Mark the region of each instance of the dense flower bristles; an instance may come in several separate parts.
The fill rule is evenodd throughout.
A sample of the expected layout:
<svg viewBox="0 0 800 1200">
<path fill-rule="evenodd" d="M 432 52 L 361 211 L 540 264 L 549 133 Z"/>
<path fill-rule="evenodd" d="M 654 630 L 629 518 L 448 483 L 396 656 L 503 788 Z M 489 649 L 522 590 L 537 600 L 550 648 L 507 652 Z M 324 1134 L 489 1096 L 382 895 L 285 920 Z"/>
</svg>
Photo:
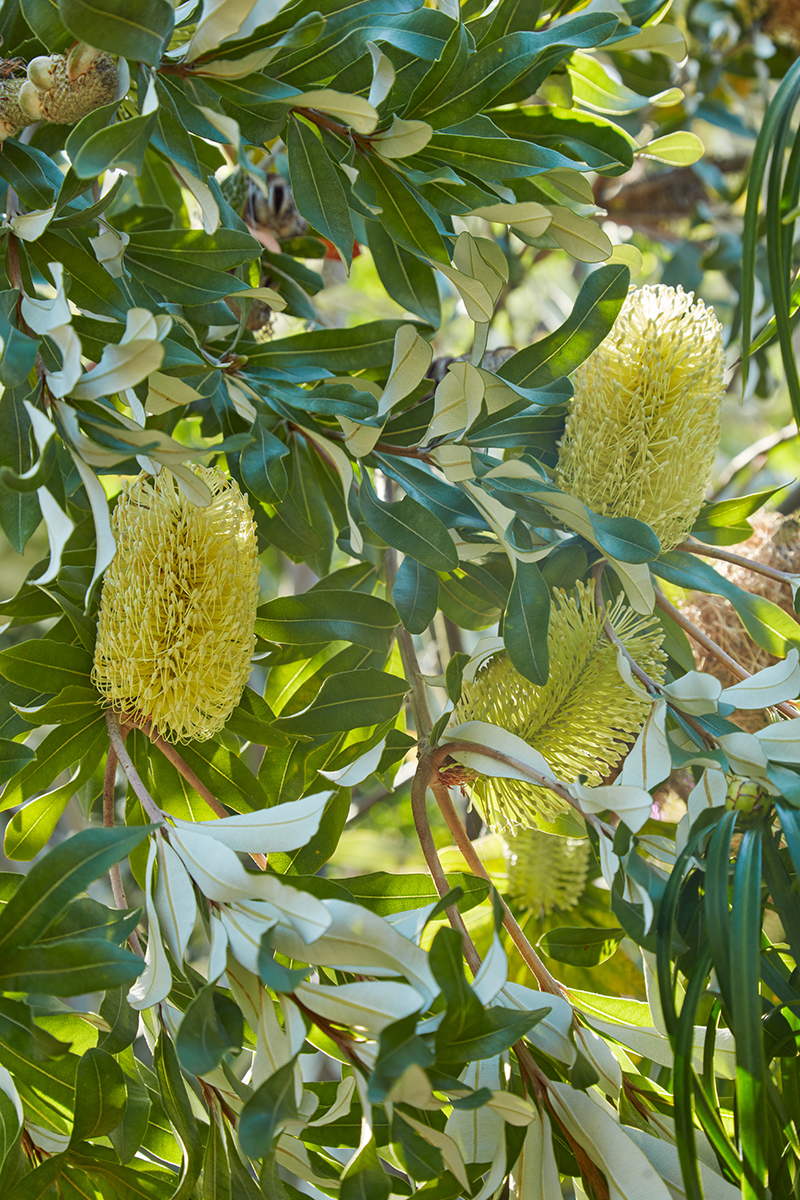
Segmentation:
<svg viewBox="0 0 800 1200">
<path fill-rule="evenodd" d="M 471 682 L 465 680 L 453 724 L 478 719 L 515 733 L 542 754 L 560 781 L 573 783 L 583 774 L 591 785 L 597 785 L 622 758 L 646 717 L 650 705 L 636 696 L 618 673 L 615 647 L 606 639 L 591 587 L 579 583 L 571 596 L 559 589 L 555 591 L 549 631 L 550 675 L 545 686 L 535 686 L 516 671 L 505 651 L 492 657 Z M 551 790 L 517 780 L 479 777 L 472 786 L 473 796 L 489 825 L 498 830 L 535 826 L 537 814 L 549 822 L 569 806 Z M 640 617 L 619 598 L 607 614 L 623 643 L 636 662 L 656 681 L 663 679 L 665 656 L 660 648 L 663 633 L 653 619 Z"/>
<path fill-rule="evenodd" d="M 567 910 L 574 907 L 584 890 L 589 870 L 591 855 L 588 840 L 550 835 L 535 829 L 527 829 L 508 840 L 507 848 L 509 892 L 520 904 L 538 914 L 546 915 L 555 910 Z"/>
<path fill-rule="evenodd" d="M 153 730 L 172 742 L 206 739 L 221 729 L 239 700 L 248 677 L 255 639 L 254 622 L 258 596 L 256 539 L 251 510 L 236 483 L 209 468 L 197 468 L 197 475 L 208 485 L 213 497 L 206 508 L 186 500 L 168 469 L 155 478 L 142 475 L 121 494 L 112 519 L 118 547 L 103 586 L 92 680 L 114 709 L 141 722 L 150 719 Z"/>
<path fill-rule="evenodd" d="M 630 293 L 609 336 L 574 374 L 575 391 L 559 453 L 557 484 L 600 515 L 635 517 L 652 526 L 665 551 L 682 541 L 691 528 L 704 499 L 718 445 L 724 366 L 721 326 L 712 311 L 681 288 L 647 286 Z"/>
</svg>

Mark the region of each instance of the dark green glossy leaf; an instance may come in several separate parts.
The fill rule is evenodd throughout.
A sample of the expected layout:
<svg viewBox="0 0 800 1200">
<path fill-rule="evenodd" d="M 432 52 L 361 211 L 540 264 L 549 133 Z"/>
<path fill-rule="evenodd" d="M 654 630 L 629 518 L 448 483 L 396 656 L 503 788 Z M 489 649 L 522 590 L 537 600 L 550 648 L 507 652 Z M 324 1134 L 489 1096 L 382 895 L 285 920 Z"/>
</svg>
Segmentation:
<svg viewBox="0 0 800 1200">
<path fill-rule="evenodd" d="M 420 634 L 428 627 L 435 616 L 438 607 L 439 581 L 436 572 L 423 565 L 410 555 L 406 555 L 399 566 L 392 591 L 393 601 L 404 627 L 412 634 Z"/>
<path fill-rule="evenodd" d="M 288 733 L 322 735 L 376 725 L 393 719 L 399 711 L 408 688 L 407 682 L 397 676 L 368 668 L 332 675 L 325 679 L 317 696 L 309 707 L 302 712 L 279 720 L 278 727 Z"/>
<path fill-rule="evenodd" d="M 298 118 L 290 117 L 287 142 L 292 188 L 299 209 L 310 225 L 336 246 L 349 269 L 352 259 L 354 235 L 348 204 L 339 172 L 329 156 L 316 131 Z"/>
<path fill-rule="evenodd" d="M 536 563 L 527 563 L 520 560 L 516 565 L 515 577 L 509 596 L 503 627 L 503 639 L 510 658 L 517 671 L 536 685 L 543 686 L 549 677 L 549 658 L 548 635 L 550 612 L 550 591 Z"/>
<path fill-rule="evenodd" d="M 61 996 L 71 996 L 126 985 L 131 985 L 144 969 L 143 959 L 125 949 L 97 939 L 77 938 L 46 946 L 27 947 L 4 954 L 0 968 L 0 986 L 7 991 L 33 992 Z"/>
<path fill-rule="evenodd" d="M 289 447 L 271 432 L 266 421 L 259 415 L 251 428 L 254 441 L 244 447 L 241 456 L 239 466 L 244 481 L 249 491 L 260 501 L 271 504 L 279 504 L 285 497 L 288 487 L 288 478 L 282 459 L 290 453 Z"/>
<path fill-rule="evenodd" d="M 102 5 L 93 0 L 59 0 L 59 12 L 64 25 L 75 37 L 112 54 L 118 54 L 153 65 L 158 64 L 165 41 L 173 29 L 173 9 L 167 0 L 138 0 L 134 9 L 124 0 L 103 0 Z"/>
<path fill-rule="evenodd" d="M 369 527 L 391 546 L 405 554 L 411 555 L 418 562 L 434 571 L 453 569 L 458 565 L 458 553 L 452 538 L 442 521 L 409 495 L 394 503 L 385 503 L 377 498 L 366 472 L 362 478 L 359 501 L 363 518 Z"/>
<path fill-rule="evenodd" d="M 218 991 L 212 982 L 200 990 L 184 1013 L 176 1041 L 176 1051 L 182 1067 L 192 1075 L 205 1075 L 212 1071 L 228 1058 L 241 1050 L 243 1027 L 243 1020 L 240 1010 Z"/>
<path fill-rule="evenodd" d="M 602 266 L 588 276 L 581 288 L 570 316 L 556 331 L 512 356 L 497 372 L 500 377 L 528 388 L 543 387 L 557 379 L 574 371 L 604 339 L 612 327 L 627 295 L 630 279 L 629 268 L 618 265 Z"/>
<path fill-rule="evenodd" d="M 265 640 L 291 645 L 316 644 L 332 640 L 343 640 L 375 650 L 385 650 L 392 629 L 397 626 L 397 614 L 391 605 L 377 597 L 363 593 L 327 590 L 310 592 L 294 597 L 279 597 L 259 607 L 256 623 L 256 633 Z"/>
<path fill-rule="evenodd" d="M 276 1137 L 286 1121 L 297 1118 L 294 1075 L 296 1061 L 294 1057 L 259 1086 L 244 1106 L 239 1117 L 238 1130 L 239 1139 L 243 1150 L 250 1158 L 259 1158 L 268 1154 Z"/>
<path fill-rule="evenodd" d="M 598 928 L 587 926 L 585 927 L 559 927 L 549 930 L 540 940 L 538 944 L 548 956 L 562 962 L 577 966 L 592 967 L 604 962 L 614 954 L 620 941 L 626 935 L 622 928 Z"/>
<path fill-rule="evenodd" d="M 111 1054 L 104 1050 L 93 1047 L 83 1053 L 78 1064 L 76 1079 L 76 1103 L 75 1118 L 71 1140 L 73 1144 L 107 1134 L 118 1126 L 123 1118 L 127 1103 L 127 1095 L 123 1071 Z"/>
</svg>

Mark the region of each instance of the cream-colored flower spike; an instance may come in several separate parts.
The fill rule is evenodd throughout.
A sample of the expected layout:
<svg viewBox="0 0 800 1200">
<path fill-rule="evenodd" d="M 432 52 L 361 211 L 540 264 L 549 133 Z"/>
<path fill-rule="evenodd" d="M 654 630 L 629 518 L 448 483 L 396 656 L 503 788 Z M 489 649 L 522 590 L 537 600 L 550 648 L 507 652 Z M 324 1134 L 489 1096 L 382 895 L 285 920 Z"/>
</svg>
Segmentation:
<svg viewBox="0 0 800 1200">
<path fill-rule="evenodd" d="M 631 291 L 610 334 L 574 375 L 575 391 L 560 448 L 557 478 L 558 485 L 600 515 L 633 517 L 649 524 L 658 535 L 663 550 L 670 550 L 684 539 L 691 528 L 705 497 L 719 439 L 724 363 L 721 327 L 712 310 L 681 288 L 658 285 Z"/>
<path fill-rule="evenodd" d="M 538 915 L 546 915 L 555 910 L 569 910 L 576 905 L 585 888 L 590 865 L 591 854 L 588 840 L 546 834 L 537 829 L 526 829 L 507 841 L 508 879 L 509 891 L 520 903 Z"/>
<path fill-rule="evenodd" d="M 453 716 L 453 725 L 480 720 L 510 731 L 543 755 L 558 780 L 573 784 L 583 774 L 591 787 L 597 785 L 623 757 L 642 726 L 650 708 L 649 702 L 638 697 L 622 678 L 617 667 L 616 648 L 603 633 L 603 619 L 595 604 L 593 587 L 578 582 L 572 596 L 559 589 L 554 592 L 548 639 L 551 672 L 545 686 L 535 686 L 517 672 L 505 650 L 495 655 L 480 668 L 473 681 L 464 680 L 461 698 Z M 489 825 L 497 831 L 536 827 L 538 815 L 548 823 L 569 809 L 567 803 L 550 789 L 514 779 L 480 776 L 471 785 L 473 798 Z M 651 618 L 641 618 L 619 598 L 607 615 L 629 654 L 654 680 L 662 681 L 664 673 L 663 632 Z"/>
<path fill-rule="evenodd" d="M 19 90 L 19 104 L 29 121 L 44 121 L 61 124 L 74 124 L 96 108 L 109 104 L 115 99 L 118 83 L 118 71 L 115 61 L 106 54 L 83 43 L 77 43 L 67 55 L 42 56 L 35 58 L 28 64 L 27 73 L 28 77 Z"/>
<path fill-rule="evenodd" d="M 171 742 L 207 739 L 222 728 L 239 700 L 248 677 L 255 642 L 254 623 L 258 596 L 256 535 L 251 510 L 235 481 L 228 481 L 216 470 L 202 467 L 195 470 L 212 492 L 211 502 L 204 508 L 187 501 L 168 469 L 155 478 L 143 474 L 122 492 L 112 518 L 118 550 L 107 572 L 102 592 L 92 680 L 115 710 L 142 724 L 149 720 L 153 730 Z"/>
</svg>

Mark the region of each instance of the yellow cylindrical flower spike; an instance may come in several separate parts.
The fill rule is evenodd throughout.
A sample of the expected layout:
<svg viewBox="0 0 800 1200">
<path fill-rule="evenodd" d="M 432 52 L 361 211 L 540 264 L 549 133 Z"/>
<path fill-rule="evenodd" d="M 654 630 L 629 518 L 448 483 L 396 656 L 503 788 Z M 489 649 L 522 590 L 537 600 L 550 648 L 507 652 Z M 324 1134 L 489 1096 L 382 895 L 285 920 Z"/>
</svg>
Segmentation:
<svg viewBox="0 0 800 1200">
<path fill-rule="evenodd" d="M 633 517 L 649 524 L 661 541 L 662 550 L 669 550 L 682 541 L 691 529 L 705 497 L 719 440 L 724 363 L 721 327 L 712 310 L 679 287 L 647 286 L 630 293 L 610 334 L 574 375 L 575 391 L 560 448 L 557 475 L 558 485 L 600 515 Z"/>
<path fill-rule="evenodd" d="M 591 860 L 591 853 L 588 840 L 550 835 L 535 829 L 527 829 L 508 840 L 507 847 L 509 892 L 520 904 L 536 913 L 547 915 L 555 910 L 570 910 L 577 903 L 585 888 Z"/>
<path fill-rule="evenodd" d="M 571 596 L 559 588 L 554 592 L 549 631 L 550 677 L 544 686 L 535 686 L 517 672 L 505 651 L 491 657 L 470 682 L 465 679 L 452 724 L 476 720 L 499 726 L 520 737 L 544 756 L 559 780 L 571 783 L 586 775 L 589 785 L 597 785 L 622 758 L 643 724 L 650 706 L 630 689 L 617 670 L 616 649 L 603 632 L 603 619 L 595 605 L 593 588 L 579 582 Z M 472 795 L 488 824 L 498 831 L 535 826 L 537 813 L 548 823 L 569 809 L 565 801 L 548 789 L 516 780 L 480 777 L 472 785 Z M 655 620 L 639 616 L 619 597 L 607 615 L 627 650 L 644 671 L 660 683 L 664 676 L 663 632 Z"/>
<path fill-rule="evenodd" d="M 186 500 L 171 473 L 165 469 L 155 478 L 143 475 L 124 490 L 111 517 L 118 549 L 105 577 L 101 600 L 92 681 L 116 711 L 144 724 L 149 718 L 153 730 L 171 742 L 208 739 L 222 728 L 240 698 L 249 674 L 255 641 L 254 624 L 258 595 L 258 567 L 255 529 L 251 511 L 237 484 L 211 468 L 196 468 L 198 477 L 209 487 L 213 498 L 205 508 Z"/>
</svg>

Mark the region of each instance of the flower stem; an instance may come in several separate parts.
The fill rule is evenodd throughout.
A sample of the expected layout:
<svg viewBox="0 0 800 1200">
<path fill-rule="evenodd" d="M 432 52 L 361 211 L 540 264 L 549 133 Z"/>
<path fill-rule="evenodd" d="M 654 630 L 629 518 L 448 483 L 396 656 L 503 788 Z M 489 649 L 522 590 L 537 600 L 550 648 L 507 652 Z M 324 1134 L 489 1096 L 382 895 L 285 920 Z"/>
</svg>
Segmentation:
<svg viewBox="0 0 800 1200">
<path fill-rule="evenodd" d="M 418 838 L 432 879 L 440 897 L 446 895 L 450 888 L 438 857 L 427 816 L 426 802 L 427 792 L 432 773 L 431 761 L 428 753 L 421 756 L 411 787 L 411 806 Z M 465 955 L 474 976 L 481 965 L 481 960 L 468 933 L 457 906 L 452 905 L 445 909 L 451 926 L 462 935 Z"/>
<path fill-rule="evenodd" d="M 737 555 L 718 547 L 692 541 L 687 541 L 675 547 L 676 550 L 691 553 L 695 555 L 710 558 L 715 558 L 742 567 L 750 571 L 787 584 L 790 582 L 790 574 L 743 556 Z"/>
<path fill-rule="evenodd" d="M 133 790 L 151 821 L 158 823 L 163 822 L 163 816 L 140 777 L 124 745 L 117 716 L 109 709 L 105 715 L 112 747 Z"/>
<path fill-rule="evenodd" d="M 448 788 L 438 780 L 432 778 L 430 785 L 461 854 L 474 874 L 489 880 L 490 878 L 465 830 L 450 796 Z M 503 923 L 510 936 L 535 978 L 541 990 L 567 998 L 561 986 L 548 970 L 533 948 L 505 902 L 499 897 L 503 912 Z"/>
</svg>

